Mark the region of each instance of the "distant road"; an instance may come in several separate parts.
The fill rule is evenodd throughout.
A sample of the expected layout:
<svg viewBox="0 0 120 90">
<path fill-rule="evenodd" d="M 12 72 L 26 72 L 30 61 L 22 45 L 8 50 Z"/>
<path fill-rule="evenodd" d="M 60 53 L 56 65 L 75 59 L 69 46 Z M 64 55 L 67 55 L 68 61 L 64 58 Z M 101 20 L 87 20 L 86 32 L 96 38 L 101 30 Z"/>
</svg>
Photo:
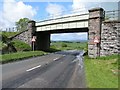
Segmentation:
<svg viewBox="0 0 120 90">
<path fill-rule="evenodd" d="M 81 51 L 77 51 L 73 50 L 75 51 L 65 51 L 54 53 L 47 55 L 39 57 L 37 57 L 16 62 L 7 64 L 4 64 L 2 67 L 2 88 L 85 88 L 85 79 L 84 70 L 81 56 L 78 54 L 82 53 Z"/>
</svg>

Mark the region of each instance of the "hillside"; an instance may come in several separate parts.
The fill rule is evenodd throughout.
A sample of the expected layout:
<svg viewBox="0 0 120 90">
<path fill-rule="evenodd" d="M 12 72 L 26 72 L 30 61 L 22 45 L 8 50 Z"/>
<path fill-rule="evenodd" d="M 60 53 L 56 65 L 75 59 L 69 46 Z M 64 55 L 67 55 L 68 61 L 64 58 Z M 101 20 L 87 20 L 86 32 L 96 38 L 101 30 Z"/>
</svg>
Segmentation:
<svg viewBox="0 0 120 90">
<path fill-rule="evenodd" d="M 4 32 L 0 32 L 0 39 L 1 37 L 0 46 L 0 51 L 2 51 L 2 54 L 10 53 L 14 52 L 25 51 L 30 51 L 31 49 L 31 47 L 27 44 L 26 43 L 19 40 L 13 40 L 11 41 L 10 37 L 14 36 L 15 35 L 19 33 L 17 32 L 8 32 L 2 31 Z"/>
</svg>

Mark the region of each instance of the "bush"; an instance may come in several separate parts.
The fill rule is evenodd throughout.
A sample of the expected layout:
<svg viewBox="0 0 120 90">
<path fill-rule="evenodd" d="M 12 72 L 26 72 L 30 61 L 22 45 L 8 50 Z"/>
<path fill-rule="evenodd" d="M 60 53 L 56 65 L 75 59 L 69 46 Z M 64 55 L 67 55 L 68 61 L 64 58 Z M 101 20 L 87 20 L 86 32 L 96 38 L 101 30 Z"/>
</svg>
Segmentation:
<svg viewBox="0 0 120 90">
<path fill-rule="evenodd" d="M 67 44 L 63 43 L 62 44 L 61 46 L 63 47 L 67 47 Z"/>
</svg>

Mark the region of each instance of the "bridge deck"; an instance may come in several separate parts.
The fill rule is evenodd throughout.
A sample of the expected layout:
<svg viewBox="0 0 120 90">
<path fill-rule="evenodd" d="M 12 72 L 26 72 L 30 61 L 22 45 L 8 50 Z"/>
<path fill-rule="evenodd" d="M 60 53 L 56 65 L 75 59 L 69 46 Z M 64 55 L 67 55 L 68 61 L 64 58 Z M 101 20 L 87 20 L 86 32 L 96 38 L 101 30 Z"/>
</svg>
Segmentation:
<svg viewBox="0 0 120 90">
<path fill-rule="evenodd" d="M 77 15 L 64 17 L 53 19 L 43 21 L 39 22 L 36 22 L 36 28 L 37 26 L 36 31 L 49 31 L 53 30 L 66 29 L 81 28 L 87 28 L 88 26 L 88 21 L 89 15 L 87 14 L 83 14 L 81 15 Z"/>
</svg>

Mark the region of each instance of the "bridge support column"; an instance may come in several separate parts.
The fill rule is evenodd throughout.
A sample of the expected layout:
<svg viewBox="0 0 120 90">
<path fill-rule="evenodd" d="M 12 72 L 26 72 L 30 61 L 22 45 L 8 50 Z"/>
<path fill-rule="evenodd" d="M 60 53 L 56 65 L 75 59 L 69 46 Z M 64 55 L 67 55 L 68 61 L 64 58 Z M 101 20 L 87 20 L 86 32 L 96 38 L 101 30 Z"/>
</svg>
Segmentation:
<svg viewBox="0 0 120 90">
<path fill-rule="evenodd" d="M 29 38 L 28 36 L 29 41 L 28 39 L 29 42 L 29 45 L 32 46 L 32 41 L 31 41 L 33 36 L 35 36 L 36 27 L 35 26 L 35 21 L 32 20 L 28 22 L 28 27 L 29 35 L 28 33 Z"/>
<path fill-rule="evenodd" d="M 36 50 L 39 50 L 48 51 L 50 47 L 50 33 L 48 32 L 37 32 L 36 35 L 36 39 L 37 37 L 36 42 Z"/>
<path fill-rule="evenodd" d="M 89 57 L 93 58 L 94 57 L 100 56 L 100 51 L 101 37 L 100 39 L 101 35 L 102 21 L 104 17 L 104 13 L 102 12 L 105 11 L 101 8 L 96 8 L 89 10 L 89 28 L 88 26 L 89 30 L 88 35 L 88 41 L 89 39 L 88 44 L 88 53 Z M 99 43 L 95 44 L 94 42 L 94 38 L 97 37 L 99 41 Z"/>
</svg>

